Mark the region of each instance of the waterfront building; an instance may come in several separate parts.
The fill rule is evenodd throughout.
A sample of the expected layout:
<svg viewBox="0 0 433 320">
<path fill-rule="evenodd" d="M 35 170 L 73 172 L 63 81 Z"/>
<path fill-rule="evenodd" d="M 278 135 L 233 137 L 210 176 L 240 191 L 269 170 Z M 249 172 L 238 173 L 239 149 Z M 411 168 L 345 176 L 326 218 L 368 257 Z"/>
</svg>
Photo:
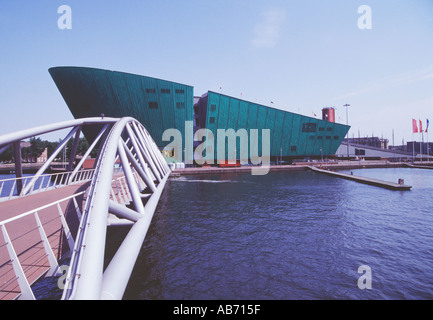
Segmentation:
<svg viewBox="0 0 433 320">
<path fill-rule="evenodd" d="M 343 142 L 349 142 L 349 144 L 355 144 L 367 146 L 382 149 L 388 149 L 389 140 L 373 136 L 370 137 L 366 136 L 367 137 L 362 137 L 354 138 L 356 137 L 345 139 L 344 138 Z"/>
<path fill-rule="evenodd" d="M 174 149 L 184 153 L 190 143 L 195 149 L 202 141 L 188 141 L 194 138 L 187 131 L 187 124 L 191 123 L 193 134 L 202 129 L 208 129 L 216 138 L 218 129 L 232 129 L 236 132 L 243 128 L 249 133 L 256 128 L 259 132 L 256 153 L 262 154 L 262 130 L 269 130 L 270 136 L 269 145 L 271 161 L 292 161 L 296 159 L 333 157 L 350 127 L 334 122 L 334 108 L 323 109 L 323 120 L 274 108 L 210 91 L 200 96 L 194 96 L 192 86 L 135 74 L 83 67 L 56 67 L 48 69 L 66 103 L 75 118 L 96 116 L 119 117 L 130 116 L 135 118 L 145 126 L 161 150 L 170 143 L 162 139 L 164 131 L 168 129 L 178 129 L 183 138 L 180 147 Z M 216 145 L 214 159 L 219 163 L 229 159 L 228 151 L 222 156 L 217 154 Z M 92 140 L 98 132 L 95 128 L 93 132 L 84 132 L 88 139 Z M 236 141 L 236 157 L 238 160 L 242 141 Z M 196 159 L 201 156 L 195 152 Z M 248 158 L 252 149 L 249 148 Z"/>
</svg>

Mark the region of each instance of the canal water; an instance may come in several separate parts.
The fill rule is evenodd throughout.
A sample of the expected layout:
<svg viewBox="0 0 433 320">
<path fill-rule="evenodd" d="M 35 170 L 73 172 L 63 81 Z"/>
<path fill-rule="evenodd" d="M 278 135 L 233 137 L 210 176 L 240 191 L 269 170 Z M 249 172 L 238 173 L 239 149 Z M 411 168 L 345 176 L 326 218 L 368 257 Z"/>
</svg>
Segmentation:
<svg viewBox="0 0 433 320">
<path fill-rule="evenodd" d="M 311 172 L 272 172 L 264 176 L 253 176 L 249 174 L 234 174 L 187 176 L 168 180 L 124 297 L 126 299 L 385 299 L 433 299 L 433 170 L 399 168 L 395 169 L 366 169 L 345 171 L 355 174 L 396 182 L 400 178 L 413 187 L 412 191 L 393 191 Z M 115 239 L 120 229 L 110 233 L 110 238 Z M 370 278 L 372 289 L 364 288 Z"/>
<path fill-rule="evenodd" d="M 433 299 L 433 170 L 407 168 L 346 170 L 342 172 L 395 182 L 400 178 L 413 187 L 411 191 L 393 191 L 313 172 L 271 172 L 264 176 L 253 176 L 249 174 L 232 174 L 185 176 L 168 180 L 123 299 L 180 299 L 234 299 L 282 300 L 291 299 Z M 109 228 L 107 256 L 111 254 L 128 228 Z M 361 289 L 369 280 L 371 280 L 371 289 Z M 56 291 L 51 298 L 58 299 L 62 293 Z"/>
<path fill-rule="evenodd" d="M 16 178 L 16 174 L 0 174 L 0 197 L 9 197 L 9 195 L 15 196 L 18 195 L 17 188 L 16 183 L 15 185 L 15 180 L 11 180 Z M 33 188 L 34 190 L 38 190 L 39 187 L 45 188 L 45 187 L 53 185 L 51 181 L 46 178 L 42 177 L 41 177 L 37 179 Z M 30 177 L 31 177 L 35 175 L 30 173 L 26 173 L 22 175 L 24 179 L 22 180 L 26 182 L 26 183 L 30 181 Z M 11 192 L 12 187 L 13 188 L 15 189 Z M 41 185 L 42 182 L 42 187 Z"/>
</svg>

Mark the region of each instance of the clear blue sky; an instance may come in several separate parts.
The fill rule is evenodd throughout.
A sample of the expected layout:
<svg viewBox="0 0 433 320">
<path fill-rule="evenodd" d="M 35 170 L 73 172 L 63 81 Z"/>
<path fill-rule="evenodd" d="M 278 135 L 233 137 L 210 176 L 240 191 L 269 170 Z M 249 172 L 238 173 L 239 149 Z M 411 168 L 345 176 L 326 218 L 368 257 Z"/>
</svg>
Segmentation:
<svg viewBox="0 0 433 320">
<path fill-rule="evenodd" d="M 343 105 L 349 103 L 349 123 L 352 127 L 351 134 L 374 135 L 392 140 L 393 128 L 396 145 L 412 139 L 412 119 L 433 119 L 433 0 L 296 0 L 291 1 L 217 0 L 104 1 L 100 0 L 84 1 L 71 0 L 47 1 L 0 0 L 0 120 L 0 134 L 52 122 L 73 119 L 71 114 L 47 71 L 52 66 L 86 66 L 140 74 L 193 85 L 195 95 L 201 95 L 208 90 L 220 91 L 226 94 L 267 105 L 272 101 L 274 107 L 311 116 L 315 113 L 320 116 L 322 107 L 337 107 L 337 122 L 346 123 L 346 111 Z M 58 7 L 65 4 L 72 8 L 72 30 L 58 29 Z M 358 8 L 367 4 L 372 10 L 372 29 L 358 29 Z"/>
</svg>

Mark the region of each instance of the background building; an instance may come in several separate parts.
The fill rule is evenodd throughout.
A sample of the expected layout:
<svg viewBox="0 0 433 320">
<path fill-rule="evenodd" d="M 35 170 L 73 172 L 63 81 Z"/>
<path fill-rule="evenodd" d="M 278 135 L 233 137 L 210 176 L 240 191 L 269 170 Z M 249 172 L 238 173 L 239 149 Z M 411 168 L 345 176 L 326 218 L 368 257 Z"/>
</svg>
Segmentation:
<svg viewBox="0 0 433 320">
<path fill-rule="evenodd" d="M 55 67 L 48 70 L 70 110 L 75 118 L 92 117 L 98 117 L 102 114 L 108 117 L 117 117 L 132 116 L 144 125 L 155 141 L 158 146 L 166 146 L 167 142 L 162 141 L 162 135 L 166 128 L 176 128 L 184 135 L 185 121 L 193 121 L 193 87 L 186 85 L 154 78 L 126 73 L 92 68 L 76 67 Z M 89 128 L 85 134 L 88 139 L 92 140 L 99 133 L 99 128 Z"/>
<path fill-rule="evenodd" d="M 272 160 L 290 161 L 296 159 L 302 159 L 306 157 L 328 157 L 334 155 L 350 127 L 329 121 L 321 120 L 281 110 L 210 91 L 201 97 L 195 105 L 195 109 L 197 116 L 197 127 L 210 129 L 215 137 L 218 129 L 232 129 L 237 130 L 243 128 L 247 130 L 256 129 L 260 130 L 269 129 L 271 134 L 270 156 Z M 259 133 L 258 153 L 261 154 L 262 138 Z M 239 159 L 240 141 L 236 145 L 237 159 Z M 324 111 L 324 116 L 328 117 L 329 113 Z M 218 159 L 215 151 L 215 158 L 219 161 L 225 159 Z"/>
<path fill-rule="evenodd" d="M 217 129 L 233 130 L 246 129 L 270 130 L 270 150 L 271 160 L 280 161 L 290 161 L 296 159 L 329 157 L 335 155 L 336 151 L 349 129 L 349 126 L 335 123 L 334 109 L 330 108 L 323 110 L 323 120 L 296 114 L 210 91 L 199 97 L 193 97 L 193 86 L 144 76 L 99 69 L 78 67 L 56 67 L 48 70 L 74 117 L 78 118 L 104 115 L 110 117 L 132 116 L 144 125 L 160 148 L 167 146 L 169 142 L 161 140 L 165 129 L 176 129 L 181 132 L 183 139 L 182 151 L 186 149 L 185 139 L 190 139 L 185 134 L 185 121 L 192 121 L 194 133 L 200 129 L 209 129 L 216 138 Z M 89 141 L 93 139 L 99 130 L 84 132 Z M 260 133 L 256 144 L 260 150 L 256 150 L 260 156 L 262 143 Z M 215 147 L 215 159 L 219 161 L 228 159 L 228 153 L 224 154 L 225 159 L 218 159 Z M 239 160 L 240 140 L 235 147 Z M 195 147 L 202 142 L 196 141 Z"/>
</svg>

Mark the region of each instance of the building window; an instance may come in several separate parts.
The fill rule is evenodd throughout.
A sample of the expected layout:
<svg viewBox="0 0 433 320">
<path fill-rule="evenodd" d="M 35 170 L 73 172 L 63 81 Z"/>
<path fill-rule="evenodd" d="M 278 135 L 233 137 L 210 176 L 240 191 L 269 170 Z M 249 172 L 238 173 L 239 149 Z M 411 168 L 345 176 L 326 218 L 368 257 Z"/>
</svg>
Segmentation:
<svg viewBox="0 0 433 320">
<path fill-rule="evenodd" d="M 176 105 L 177 109 L 184 109 L 185 107 L 185 103 L 183 102 L 177 102 Z"/>
<path fill-rule="evenodd" d="M 302 128 L 302 132 L 316 132 L 316 124 L 314 123 L 303 123 Z"/>
<path fill-rule="evenodd" d="M 365 150 L 363 149 L 355 149 L 355 155 L 365 155 Z"/>
<path fill-rule="evenodd" d="M 211 110 L 212 111 L 216 111 L 216 106 L 217 105 L 213 104 L 212 103 L 210 111 Z"/>
<path fill-rule="evenodd" d="M 311 136 L 310 135 L 309 140 L 314 140 L 315 138 L 315 136 Z"/>
<path fill-rule="evenodd" d="M 319 132 L 320 132 L 324 131 L 324 127 L 319 127 Z"/>
<path fill-rule="evenodd" d="M 334 140 L 339 140 L 339 136 L 334 136 Z"/>
<path fill-rule="evenodd" d="M 161 89 L 161 93 L 165 94 L 169 94 L 170 93 L 170 89 Z"/>
<path fill-rule="evenodd" d="M 326 136 L 326 140 L 331 140 L 331 136 Z"/>
<path fill-rule="evenodd" d="M 318 136 L 317 139 L 319 140 L 323 140 L 323 136 Z"/>
<path fill-rule="evenodd" d="M 184 90 L 182 89 L 176 89 L 175 92 L 177 94 L 184 94 Z"/>
<path fill-rule="evenodd" d="M 210 124 L 215 123 L 215 117 L 210 117 L 209 119 L 209 123 L 212 123 Z"/>
<path fill-rule="evenodd" d="M 333 128 L 332 127 L 328 127 L 327 130 L 328 132 L 332 132 L 333 130 Z"/>
<path fill-rule="evenodd" d="M 157 109 L 158 107 L 158 103 L 156 102 L 149 102 L 148 104 L 150 109 Z"/>
<path fill-rule="evenodd" d="M 146 89 L 146 93 L 156 93 L 156 90 L 155 89 L 147 88 Z"/>
<path fill-rule="evenodd" d="M 297 147 L 295 146 L 291 146 L 291 150 L 292 152 L 296 152 L 297 151 Z"/>
</svg>

